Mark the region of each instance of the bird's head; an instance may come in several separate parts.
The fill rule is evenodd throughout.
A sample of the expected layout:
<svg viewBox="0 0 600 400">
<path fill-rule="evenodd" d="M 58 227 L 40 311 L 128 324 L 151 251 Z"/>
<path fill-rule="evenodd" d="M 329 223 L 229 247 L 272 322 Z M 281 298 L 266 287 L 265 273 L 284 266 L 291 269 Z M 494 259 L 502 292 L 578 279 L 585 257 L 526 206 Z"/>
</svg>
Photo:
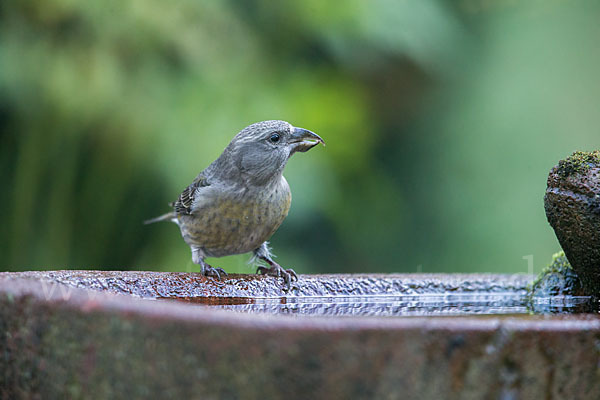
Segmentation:
<svg viewBox="0 0 600 400">
<path fill-rule="evenodd" d="M 311 131 L 293 126 L 287 122 L 278 120 L 257 122 L 245 128 L 234 137 L 225 151 L 229 153 L 236 165 L 243 174 L 258 184 L 263 184 L 281 174 L 290 156 L 297 152 L 306 152 L 319 143 L 325 144 L 322 138 Z"/>
</svg>

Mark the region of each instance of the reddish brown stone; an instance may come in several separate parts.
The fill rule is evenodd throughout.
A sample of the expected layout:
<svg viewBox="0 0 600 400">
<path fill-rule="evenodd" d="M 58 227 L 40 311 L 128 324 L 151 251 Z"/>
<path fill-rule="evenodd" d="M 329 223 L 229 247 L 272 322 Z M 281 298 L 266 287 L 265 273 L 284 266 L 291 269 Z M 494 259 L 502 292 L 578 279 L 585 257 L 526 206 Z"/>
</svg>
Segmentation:
<svg viewBox="0 0 600 400">
<path fill-rule="evenodd" d="M 596 315 L 569 316 L 389 318 L 367 317 L 300 317 L 236 313 L 194 304 L 146 299 L 79 288 L 18 274 L 0 274 L 0 398 L 138 398 L 159 397 L 182 398 L 278 398 L 295 399 L 318 398 L 338 399 L 349 398 L 459 399 L 472 398 L 547 398 L 600 399 L 600 383 L 598 379 L 600 320 Z M 143 273 L 154 285 L 162 274 Z M 490 277 L 496 284 L 503 279 Z M 446 280 L 437 275 L 438 284 Z M 63 280 L 70 274 L 61 272 Z M 456 279 L 451 274 L 446 281 Z"/>
<path fill-rule="evenodd" d="M 587 294 L 600 296 L 600 152 L 596 151 L 591 153 L 577 152 L 561 162 L 550 171 L 544 201 L 547 218 L 553 228 L 569 262 L 581 280 Z"/>
</svg>

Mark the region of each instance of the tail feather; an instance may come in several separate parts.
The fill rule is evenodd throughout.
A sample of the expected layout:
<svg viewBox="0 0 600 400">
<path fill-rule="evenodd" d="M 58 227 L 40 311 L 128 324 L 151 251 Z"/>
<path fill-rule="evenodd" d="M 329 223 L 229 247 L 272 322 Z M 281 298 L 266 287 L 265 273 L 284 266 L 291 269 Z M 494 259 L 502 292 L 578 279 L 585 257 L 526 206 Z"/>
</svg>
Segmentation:
<svg viewBox="0 0 600 400">
<path fill-rule="evenodd" d="M 160 216 L 144 221 L 144 224 L 151 224 L 156 222 L 165 221 L 170 221 L 176 219 L 176 215 L 175 212 L 170 212 Z"/>
</svg>

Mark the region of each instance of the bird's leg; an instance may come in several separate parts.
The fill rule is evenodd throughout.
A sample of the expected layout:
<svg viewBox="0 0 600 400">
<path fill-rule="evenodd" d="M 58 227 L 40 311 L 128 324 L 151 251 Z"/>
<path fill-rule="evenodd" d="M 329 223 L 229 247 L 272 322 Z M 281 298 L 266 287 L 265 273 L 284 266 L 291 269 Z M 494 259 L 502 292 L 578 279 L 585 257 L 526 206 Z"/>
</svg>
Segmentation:
<svg viewBox="0 0 600 400">
<path fill-rule="evenodd" d="M 254 256 L 259 259 L 264 261 L 271 267 L 269 268 L 260 265 L 257 269 L 258 274 L 270 275 L 276 277 L 282 277 L 287 285 L 290 286 L 292 281 L 297 281 L 298 279 L 297 275 L 294 270 L 290 269 L 284 269 L 277 263 L 272 259 L 273 257 L 268 247 L 268 243 L 264 242 L 259 248 L 254 251 Z"/>
<path fill-rule="evenodd" d="M 221 280 L 221 274 L 227 276 L 228 274 L 221 268 L 214 268 L 204 261 L 205 255 L 203 251 L 199 248 L 192 247 L 192 258 L 193 262 L 201 266 L 201 273 L 205 276 L 209 277 L 210 276 L 216 277 L 217 279 Z"/>
</svg>

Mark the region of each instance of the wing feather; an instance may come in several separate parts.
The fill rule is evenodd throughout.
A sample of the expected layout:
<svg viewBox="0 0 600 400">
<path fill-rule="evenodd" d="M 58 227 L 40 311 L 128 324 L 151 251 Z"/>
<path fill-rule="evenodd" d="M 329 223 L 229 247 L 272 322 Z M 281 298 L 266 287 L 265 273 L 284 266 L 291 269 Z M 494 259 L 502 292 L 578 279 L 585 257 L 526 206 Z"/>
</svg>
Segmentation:
<svg viewBox="0 0 600 400">
<path fill-rule="evenodd" d="M 192 212 L 192 206 L 197 195 L 199 188 L 209 186 L 210 184 L 206 178 L 202 175 L 199 175 L 190 185 L 183 190 L 178 199 L 178 200 L 172 203 L 171 204 L 177 214 L 183 214 L 190 215 Z"/>
</svg>

